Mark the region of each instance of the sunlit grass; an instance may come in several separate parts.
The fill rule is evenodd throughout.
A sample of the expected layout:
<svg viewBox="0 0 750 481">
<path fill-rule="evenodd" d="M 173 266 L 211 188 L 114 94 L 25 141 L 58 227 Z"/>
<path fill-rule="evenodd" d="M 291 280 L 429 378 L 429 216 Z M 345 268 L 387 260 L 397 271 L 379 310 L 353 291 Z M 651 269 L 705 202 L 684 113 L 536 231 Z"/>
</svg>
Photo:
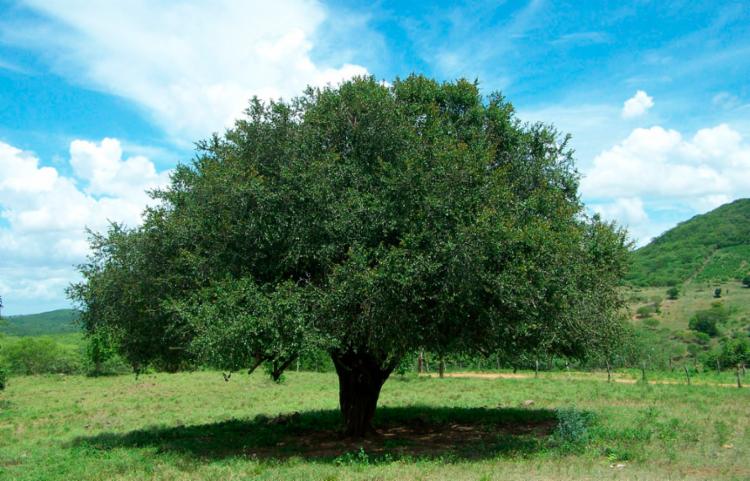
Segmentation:
<svg viewBox="0 0 750 481">
<path fill-rule="evenodd" d="M 302 437 L 311 430 L 329 429 L 335 443 L 337 388 L 335 375 L 290 372 L 285 383 L 277 385 L 258 374 L 249 377 L 236 374 L 227 384 L 218 372 L 189 373 L 93 378 L 74 376 L 38 376 L 13 378 L 11 387 L 0 396 L 0 479 L 38 480 L 167 479 L 652 479 L 749 479 L 750 466 L 744 461 L 750 453 L 750 422 L 747 413 L 750 389 L 674 384 L 659 385 L 607 383 L 605 373 L 542 373 L 541 378 L 495 379 L 393 377 L 382 390 L 380 426 L 404 423 L 470 423 L 491 428 L 498 422 L 504 427 L 488 440 L 468 447 L 452 446 L 441 454 L 410 454 L 408 440 L 391 439 L 376 450 L 371 442 L 360 452 L 356 443 L 342 443 L 339 452 L 317 456 L 295 446 L 295 436 Z M 512 426 L 551 416 L 558 407 L 572 407 L 596 417 L 587 442 L 581 450 L 561 450 L 549 433 L 530 437 Z M 265 422 L 280 414 L 300 412 L 299 420 L 289 426 Z"/>
</svg>

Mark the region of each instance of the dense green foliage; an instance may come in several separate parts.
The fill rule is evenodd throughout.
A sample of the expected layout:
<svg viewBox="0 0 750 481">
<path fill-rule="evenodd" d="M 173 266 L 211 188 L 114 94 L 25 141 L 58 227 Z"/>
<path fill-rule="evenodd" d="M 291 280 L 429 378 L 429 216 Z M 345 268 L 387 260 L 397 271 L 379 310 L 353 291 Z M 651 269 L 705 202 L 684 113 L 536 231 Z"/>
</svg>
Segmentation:
<svg viewBox="0 0 750 481">
<path fill-rule="evenodd" d="M 81 321 L 89 334 L 104 332 L 137 369 L 150 364 L 170 370 L 203 362 L 229 371 L 265 365 L 276 380 L 302 353 L 322 349 L 329 353 L 340 377 L 343 413 L 357 412 L 358 434 L 369 424 L 381 386 L 406 354 L 425 348 L 441 354 L 460 353 L 513 356 L 541 352 L 580 357 L 615 346 L 621 329 L 618 287 L 627 257 L 624 233 L 596 218 L 587 218 L 577 193 L 578 177 L 566 139 L 546 125 L 524 125 L 515 118 L 513 107 L 497 94 L 483 99 L 476 85 L 465 81 L 441 84 L 417 75 L 386 86 L 370 78 L 349 81 L 336 88 L 312 89 L 290 103 L 252 101 L 246 116 L 224 135 L 201 143 L 194 164 L 177 166 L 170 187 L 154 195 L 162 203 L 147 211 L 143 227 L 131 230 L 114 225 L 108 233 L 92 235 L 93 257 L 81 269 L 84 280 L 69 291 L 82 309 Z"/>
<path fill-rule="evenodd" d="M 740 199 L 679 224 L 636 251 L 631 255 L 631 267 L 625 279 L 634 285 L 653 286 L 678 285 L 692 278 L 699 282 L 718 281 L 741 279 L 748 274 L 750 259 L 750 199 Z"/>
<path fill-rule="evenodd" d="M 679 289 L 675 286 L 671 286 L 667 291 L 667 298 L 670 300 L 677 300 L 679 297 Z"/>
<path fill-rule="evenodd" d="M 3 324 L 0 324 L 0 331 L 10 335 L 19 336 L 30 336 L 47 335 L 80 332 L 80 327 L 76 323 L 78 316 L 77 310 L 69 309 L 62 309 L 58 310 L 26 315 L 6 316 Z"/>
<path fill-rule="evenodd" d="M 0 390 L 4 390 L 8 382 L 8 378 L 9 374 L 8 372 L 8 368 L 4 359 L 0 356 Z"/>
<path fill-rule="evenodd" d="M 45 337 L 24 337 L 12 342 L 4 343 L 2 354 L 9 372 L 20 375 L 48 373 L 62 373 L 69 374 L 82 372 L 83 368 L 82 364 L 83 360 L 79 348 L 59 343 L 53 339 Z"/>
<path fill-rule="evenodd" d="M 719 333 L 719 328 L 720 324 L 728 320 L 730 313 L 723 303 L 717 302 L 710 309 L 697 311 L 689 320 L 689 325 L 690 329 L 707 334 L 711 337 L 716 337 Z"/>
</svg>

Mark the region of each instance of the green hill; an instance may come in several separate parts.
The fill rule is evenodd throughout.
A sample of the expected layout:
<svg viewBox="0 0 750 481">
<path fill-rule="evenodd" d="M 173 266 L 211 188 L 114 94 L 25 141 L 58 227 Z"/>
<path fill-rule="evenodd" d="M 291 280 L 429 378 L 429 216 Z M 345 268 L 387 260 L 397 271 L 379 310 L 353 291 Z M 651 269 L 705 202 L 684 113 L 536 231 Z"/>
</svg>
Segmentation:
<svg viewBox="0 0 750 481">
<path fill-rule="evenodd" d="M 683 284 L 688 281 L 707 282 L 721 282 L 740 278 L 750 273 L 750 199 L 741 199 L 721 206 L 711 212 L 693 217 L 661 235 L 645 246 L 633 252 L 631 259 L 631 267 L 626 279 L 629 284 L 639 286 L 663 286 Z"/>
<path fill-rule="evenodd" d="M 52 311 L 27 315 L 7 316 L 3 318 L 3 322 L 0 326 L 0 332 L 17 336 L 26 336 L 56 334 L 78 332 L 80 330 L 74 322 L 77 317 L 77 311 L 70 309 L 61 309 Z"/>
</svg>

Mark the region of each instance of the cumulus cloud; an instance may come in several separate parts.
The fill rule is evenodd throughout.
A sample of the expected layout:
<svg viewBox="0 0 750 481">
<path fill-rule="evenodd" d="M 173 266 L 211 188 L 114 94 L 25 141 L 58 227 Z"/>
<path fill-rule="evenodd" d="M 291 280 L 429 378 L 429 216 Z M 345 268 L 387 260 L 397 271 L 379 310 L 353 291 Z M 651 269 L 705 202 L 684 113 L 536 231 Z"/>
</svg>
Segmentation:
<svg viewBox="0 0 750 481">
<path fill-rule="evenodd" d="M 63 289 L 76 276 L 72 266 L 83 261 L 89 250 L 85 236 L 85 226 L 99 231 L 105 229 L 109 221 L 122 222 L 132 226 L 140 224 L 142 210 L 150 200 L 145 190 L 165 185 L 168 181 L 168 172 L 158 172 L 151 161 L 142 156 L 124 157 L 120 142 L 115 139 L 104 139 L 100 142 L 76 140 L 71 143 L 69 160 L 74 176 L 61 175 L 56 168 L 41 165 L 37 157 L 0 141 L 0 260 L 0 290 L 9 309 L 27 305 L 60 305 L 64 298 Z"/>
<path fill-rule="evenodd" d="M 585 172 L 581 187 L 584 198 L 589 200 L 593 210 L 608 218 L 615 219 L 640 233 L 641 241 L 656 234 L 653 220 L 647 215 L 650 207 L 657 207 L 663 211 L 681 212 L 682 216 L 705 212 L 734 199 L 750 195 L 750 145 L 744 141 L 741 134 L 725 123 L 714 127 L 700 129 L 690 138 L 686 138 L 678 131 L 658 126 L 634 129 L 627 138 L 596 156 L 590 169 Z"/>
<path fill-rule="evenodd" d="M 628 119 L 638 117 L 646 113 L 654 104 L 653 97 L 649 96 L 644 90 L 638 90 L 635 95 L 624 102 L 623 108 L 621 114 L 623 118 Z"/>
<path fill-rule="evenodd" d="M 178 141 L 192 142 L 226 126 L 242 112 L 253 95 L 265 98 L 298 96 L 307 84 L 324 85 L 367 73 L 365 67 L 339 59 L 331 63 L 313 57 L 314 42 L 330 12 L 314 0 L 280 0 L 273 2 L 226 0 L 218 2 L 180 2 L 135 0 L 126 2 L 86 2 L 79 0 L 52 2 L 28 0 L 28 5 L 53 21 L 15 30 L 8 38 L 27 47 L 34 46 L 47 55 L 56 70 L 77 82 L 132 100 L 144 107 L 154 120 Z"/>
<path fill-rule="evenodd" d="M 643 201 L 637 197 L 624 197 L 616 199 L 614 202 L 607 204 L 595 204 L 591 206 L 594 211 L 606 218 L 617 219 L 625 225 L 631 225 L 643 222 L 649 218 L 644 209 Z"/>
<path fill-rule="evenodd" d="M 720 195 L 731 197 L 748 193 L 750 189 L 750 146 L 742 141 L 742 135 L 725 124 L 721 124 L 716 127 L 701 129 L 690 139 L 685 139 L 680 132 L 658 126 L 636 129 L 622 142 L 599 154 L 594 160 L 592 169 L 587 172 L 582 184 L 582 192 L 589 197 L 619 197 L 641 195 L 687 199 L 700 199 Z"/>
</svg>

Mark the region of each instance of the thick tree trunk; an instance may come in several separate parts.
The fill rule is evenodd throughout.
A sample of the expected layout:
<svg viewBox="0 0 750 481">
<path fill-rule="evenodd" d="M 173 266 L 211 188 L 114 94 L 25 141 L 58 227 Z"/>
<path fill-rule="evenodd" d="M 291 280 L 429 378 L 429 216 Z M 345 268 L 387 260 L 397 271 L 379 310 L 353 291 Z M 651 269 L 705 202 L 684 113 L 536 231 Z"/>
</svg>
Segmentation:
<svg viewBox="0 0 750 481">
<path fill-rule="evenodd" d="M 331 356 L 339 378 L 339 393 L 340 407 L 345 426 L 345 435 L 349 437 L 364 437 L 374 432 L 372 424 L 381 388 L 393 369 L 393 366 L 381 366 L 375 357 L 367 353 L 347 351 L 348 352 L 332 352 Z"/>
</svg>

